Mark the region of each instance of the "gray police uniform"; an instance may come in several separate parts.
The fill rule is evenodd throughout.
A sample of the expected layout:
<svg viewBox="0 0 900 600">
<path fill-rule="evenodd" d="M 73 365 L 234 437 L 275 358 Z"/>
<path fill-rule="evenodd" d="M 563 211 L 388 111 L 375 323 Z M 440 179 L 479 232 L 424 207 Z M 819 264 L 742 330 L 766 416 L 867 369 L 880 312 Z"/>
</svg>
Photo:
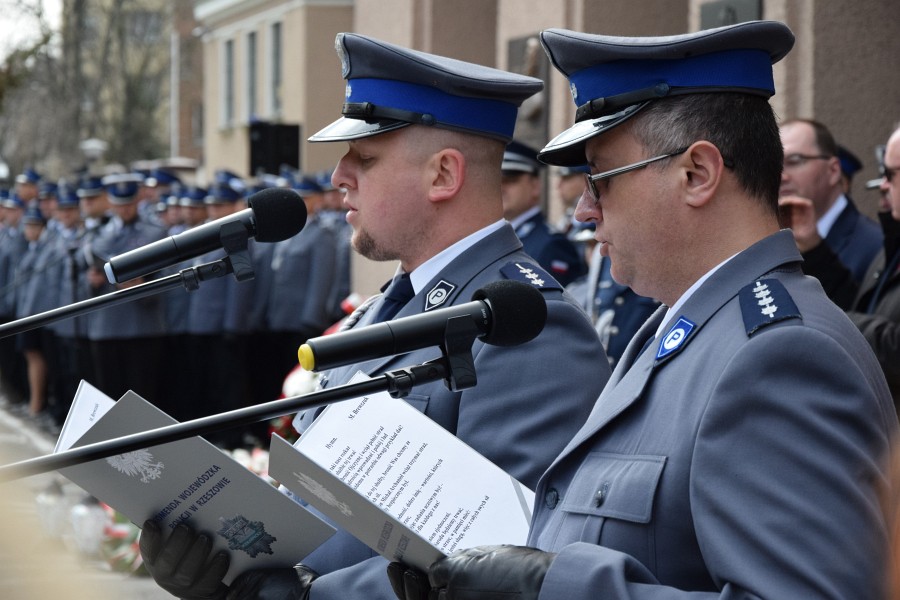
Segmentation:
<svg viewBox="0 0 900 600">
<path fill-rule="evenodd" d="M 636 333 L 584 426 L 540 479 L 528 545 L 556 553 L 540 588 L 541 600 L 690 598 L 879 598 L 886 564 L 887 531 L 879 507 L 879 486 L 886 483 L 881 464 L 899 425 L 880 367 L 857 329 L 825 295 L 817 281 L 802 274 L 800 256 L 789 230 L 763 238 L 716 269 L 663 324 L 664 306 Z M 605 105 L 593 63 L 611 62 L 614 70 L 629 58 L 644 59 L 633 78 L 644 81 L 642 69 L 671 68 L 671 78 L 694 86 L 694 91 L 737 87 L 743 93 L 759 93 L 774 61 L 789 50 L 794 36 L 778 23 L 748 23 L 673 38 L 611 38 L 558 30 L 544 31 L 541 38 L 555 65 L 569 77 L 587 114 Z M 629 104 L 616 115 L 592 113 L 552 141 L 541 157 L 558 165 L 584 161 L 583 143 L 610 123 L 622 122 L 642 106 Z"/>
<path fill-rule="evenodd" d="M 158 295 L 102 308 L 92 313 L 88 332 L 97 371 L 98 387 L 108 394 L 117 398 L 130 388 L 153 402 L 157 396 L 163 337 L 165 330 L 163 302 Z M 156 241 L 164 237 L 164 229 L 139 217 L 127 224 L 117 217 L 111 219 L 92 242 L 90 250 L 97 264 L 110 258 Z M 133 185 L 136 194 L 137 180 L 118 183 L 119 176 L 108 176 L 112 202 L 121 201 L 113 198 L 118 191 L 115 186 Z M 117 288 L 109 282 L 91 291 L 95 296 L 115 292 Z M 123 193 L 124 198 L 134 197 Z"/>
<path fill-rule="evenodd" d="M 457 257 L 393 318 L 400 318 L 424 312 L 429 296 L 446 291 L 445 307 L 470 301 L 473 293 L 489 282 L 510 278 L 533 283 L 542 289 L 549 312 L 544 330 L 534 341 L 515 347 L 494 347 L 477 341 L 473 347 L 478 383 L 474 388 L 452 393 L 441 381 L 418 386 L 404 399 L 530 488 L 555 454 L 563 447 L 583 421 L 609 375 L 601 344 L 583 311 L 562 290 L 561 286 L 526 255 L 512 228 L 505 225 Z M 302 562 L 322 574 L 342 567 L 351 567 L 319 578 L 315 584 L 315 598 L 392 598 L 385 572 L 387 562 L 379 558 L 351 566 L 375 554 L 345 532 L 341 531 Z M 347 383 L 357 370 L 372 375 L 438 358 L 441 351 L 431 348 L 327 371 L 327 387 Z M 379 309 L 380 300 L 354 326 L 365 326 Z M 306 413 L 298 417 L 298 429 L 305 429 L 312 415 Z"/>
<path fill-rule="evenodd" d="M 862 592 L 878 585 L 885 541 L 873 488 L 861 489 L 858 480 L 877 481 L 882 477 L 871 457 L 884 456 L 897 421 L 879 368 L 858 332 L 823 294 L 817 282 L 801 275 L 798 254 L 790 232 L 781 232 L 744 251 L 715 273 L 663 329 L 664 334 L 628 366 L 660 323 L 665 306 L 635 336 L 585 425 L 541 479 L 528 545 L 559 553 L 543 581 L 541 598 L 573 600 L 595 598 L 597 590 L 632 590 L 609 597 L 651 598 L 665 585 L 675 599 L 678 589 L 710 592 L 707 597 L 746 593 L 761 598 L 876 597 Z M 764 313 L 769 297 L 777 309 L 772 319 Z M 814 529 L 792 529 L 796 522 L 815 524 Z M 683 341 L 667 349 L 680 330 Z"/>
<path fill-rule="evenodd" d="M 541 334 L 529 343 L 513 347 L 494 347 L 476 341 L 472 350 L 479 383 L 472 388 L 453 393 L 441 381 L 416 387 L 405 400 L 529 487 L 577 429 L 610 374 L 599 340 L 584 312 L 562 290 L 561 286 L 522 251 L 521 243 L 507 223 L 469 247 L 442 269 L 396 314 L 395 319 L 422 313 L 427 309 L 469 302 L 474 292 L 489 282 L 510 278 L 528 281 L 542 289 L 548 308 L 547 322 Z M 471 132 L 508 142 L 512 136 L 518 105 L 543 87 L 539 80 L 410 50 L 354 34 L 339 34 L 337 44 L 344 63 L 344 76 L 350 79 L 342 118 L 311 137 L 310 141 L 340 141 L 373 135 L 415 123 Z M 386 573 L 387 561 L 341 530 L 303 562 L 323 575 L 314 582 L 312 599 L 394 598 Z M 441 351 L 431 348 L 335 369 L 325 374 L 328 387 L 345 383 L 359 370 L 371 375 L 437 358 Z M 378 299 L 353 327 L 369 324 L 381 306 Z M 298 416 L 300 431 L 309 425 L 311 413 Z"/>
</svg>

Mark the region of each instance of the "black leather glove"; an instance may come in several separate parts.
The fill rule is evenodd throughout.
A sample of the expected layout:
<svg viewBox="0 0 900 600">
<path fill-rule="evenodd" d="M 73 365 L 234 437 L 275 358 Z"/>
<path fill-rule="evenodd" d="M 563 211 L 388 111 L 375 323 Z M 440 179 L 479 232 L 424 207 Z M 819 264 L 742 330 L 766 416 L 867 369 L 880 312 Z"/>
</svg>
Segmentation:
<svg viewBox="0 0 900 600">
<path fill-rule="evenodd" d="M 516 598 L 516 600 L 537 600 L 545 575 L 556 554 L 526 547 L 505 545 L 479 547 L 458 551 L 443 559 L 436 561 L 429 569 L 430 591 L 422 592 L 421 572 L 391 562 L 388 569 L 388 574 L 395 592 L 401 600 L 425 600 L 429 597 L 433 600 L 486 600 L 502 597 Z"/>
<path fill-rule="evenodd" d="M 229 568 L 230 560 L 228 553 L 221 551 L 209 558 L 213 543 L 211 538 L 204 534 L 195 532 L 186 524 L 179 524 L 165 540 L 161 529 L 156 522 L 148 520 L 143 525 L 139 545 L 143 561 L 148 571 L 159 586 L 176 597 L 186 600 L 220 600 L 225 598 L 227 587 L 222 580 Z"/>
<path fill-rule="evenodd" d="M 250 570 L 243 573 L 233 581 L 226 596 L 226 600 L 308 600 L 312 582 L 318 575 L 311 569 L 299 563 L 292 568 L 278 568 Z"/>
<path fill-rule="evenodd" d="M 395 594 L 399 600 L 428 600 L 431 587 L 427 575 L 421 571 L 398 562 L 391 562 L 387 568 L 387 573 L 392 587 Z"/>
</svg>

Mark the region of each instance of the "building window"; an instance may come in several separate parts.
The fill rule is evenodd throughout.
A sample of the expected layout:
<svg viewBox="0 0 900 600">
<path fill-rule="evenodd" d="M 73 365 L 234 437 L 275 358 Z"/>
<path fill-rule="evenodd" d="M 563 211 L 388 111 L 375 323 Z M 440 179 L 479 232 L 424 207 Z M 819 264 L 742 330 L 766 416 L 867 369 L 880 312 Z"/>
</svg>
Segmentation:
<svg viewBox="0 0 900 600">
<path fill-rule="evenodd" d="M 278 22 L 271 25 L 271 59 L 270 63 L 271 69 L 270 77 L 271 85 L 270 91 L 271 113 L 273 117 L 280 117 L 282 109 L 282 23 Z"/>
<path fill-rule="evenodd" d="M 222 84 L 223 88 L 222 93 L 222 125 L 227 127 L 233 125 L 235 116 L 235 97 L 234 93 L 235 81 L 234 48 L 234 40 L 226 40 L 223 46 L 222 69 L 223 69 Z"/>
<path fill-rule="evenodd" d="M 256 32 L 249 32 L 246 39 L 247 46 L 246 50 L 247 70 L 246 84 L 247 104 L 247 113 L 248 121 L 253 121 L 258 117 L 257 96 L 258 79 L 257 74 L 257 36 Z"/>
</svg>

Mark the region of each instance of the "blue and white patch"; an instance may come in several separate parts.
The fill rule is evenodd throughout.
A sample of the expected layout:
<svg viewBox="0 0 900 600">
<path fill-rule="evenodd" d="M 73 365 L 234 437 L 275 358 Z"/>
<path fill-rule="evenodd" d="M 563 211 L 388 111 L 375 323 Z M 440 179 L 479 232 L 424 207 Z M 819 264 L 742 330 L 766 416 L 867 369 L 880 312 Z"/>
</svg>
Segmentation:
<svg viewBox="0 0 900 600">
<path fill-rule="evenodd" d="M 424 310 L 426 312 L 443 305 L 450 297 L 457 286 L 444 280 L 440 280 L 427 294 Z"/>
<path fill-rule="evenodd" d="M 658 348 L 655 360 L 659 360 L 673 353 L 683 346 L 696 326 L 696 324 L 684 317 L 680 317 L 677 321 L 663 337 Z"/>
<path fill-rule="evenodd" d="M 799 310 L 783 284 L 778 279 L 764 279 L 745 286 L 739 293 L 739 298 L 743 319 L 748 337 L 752 335 L 761 328 L 788 319 L 801 318 Z"/>
<path fill-rule="evenodd" d="M 554 289 L 563 290 L 562 285 L 554 278 L 540 267 L 532 263 L 526 262 L 510 262 L 501 268 L 501 273 L 509 280 L 527 283 L 539 289 Z"/>
</svg>

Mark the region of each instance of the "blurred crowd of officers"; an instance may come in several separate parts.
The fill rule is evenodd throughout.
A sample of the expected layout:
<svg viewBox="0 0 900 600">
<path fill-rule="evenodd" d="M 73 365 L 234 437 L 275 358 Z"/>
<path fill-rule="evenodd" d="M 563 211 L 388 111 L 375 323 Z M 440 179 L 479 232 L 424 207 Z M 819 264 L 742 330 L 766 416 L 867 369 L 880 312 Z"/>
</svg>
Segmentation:
<svg viewBox="0 0 900 600">
<path fill-rule="evenodd" d="M 346 316 L 341 302 L 350 294 L 350 234 L 341 205 L 341 191 L 331 187 L 330 173 L 304 174 L 288 168 L 247 181 L 226 170 L 218 170 L 208 188 L 184 183 L 177 170 L 164 167 L 51 182 L 31 168 L 16 176 L 14 188 L 0 191 L 0 317 L 5 323 L 178 273 L 183 269 L 225 258 L 225 250 L 218 250 L 152 274 L 113 286 L 103 270 L 109 258 L 248 208 L 247 198 L 267 187 L 291 188 L 306 205 L 308 217 L 302 234 L 277 243 L 250 242 L 254 279 L 239 282 L 231 276 L 208 280 L 190 293 L 183 287 L 71 317 L 0 340 L 0 373 L 7 396 L 17 403 L 15 408 L 47 429 L 57 430 L 64 420 L 80 380 L 85 379 L 115 399 L 131 388 L 177 419 L 186 420 L 279 398 L 284 378 L 296 364 L 296 348 Z M 224 432 L 218 442 L 231 446 L 248 442 L 234 437 L 248 435 L 246 428 L 240 432 Z"/>
<path fill-rule="evenodd" d="M 116 399 L 130 388 L 181 422 L 278 398 L 286 376 L 297 367 L 296 349 L 308 339 L 332 330 L 356 306 L 350 287 L 351 230 L 344 217 L 341 191 L 332 185 L 330 171 L 307 174 L 288 168 L 246 180 L 228 170 L 217 170 L 208 188 L 186 183 L 178 170 L 164 165 L 103 176 L 84 176 L 52 183 L 31 168 L 16 176 L 14 188 L 0 191 L 0 319 L 5 323 L 179 273 L 183 269 L 225 258 L 224 249 L 121 284 L 109 283 L 103 265 L 112 257 L 245 209 L 251 195 L 269 187 L 293 188 L 306 205 L 308 217 L 301 234 L 275 244 L 250 242 L 254 279 L 241 282 L 230 276 L 205 281 L 191 293 L 182 287 L 61 320 L 0 340 L 0 376 L 7 395 L 17 401 L 16 409 L 55 433 L 63 422 L 82 378 Z M 530 255 L 572 293 L 592 318 L 613 366 L 634 332 L 659 303 L 612 281 L 608 263 L 596 253 L 592 227 L 576 222 L 571 213 L 584 188 L 583 169 L 561 168 L 555 180 L 565 215 L 552 225 L 544 211 L 545 166 L 536 160 L 536 150 L 514 140 L 504 154 L 502 186 L 504 213 Z M 216 442 L 232 446 L 254 443 L 266 434 L 264 425 L 223 434 Z"/>
</svg>

